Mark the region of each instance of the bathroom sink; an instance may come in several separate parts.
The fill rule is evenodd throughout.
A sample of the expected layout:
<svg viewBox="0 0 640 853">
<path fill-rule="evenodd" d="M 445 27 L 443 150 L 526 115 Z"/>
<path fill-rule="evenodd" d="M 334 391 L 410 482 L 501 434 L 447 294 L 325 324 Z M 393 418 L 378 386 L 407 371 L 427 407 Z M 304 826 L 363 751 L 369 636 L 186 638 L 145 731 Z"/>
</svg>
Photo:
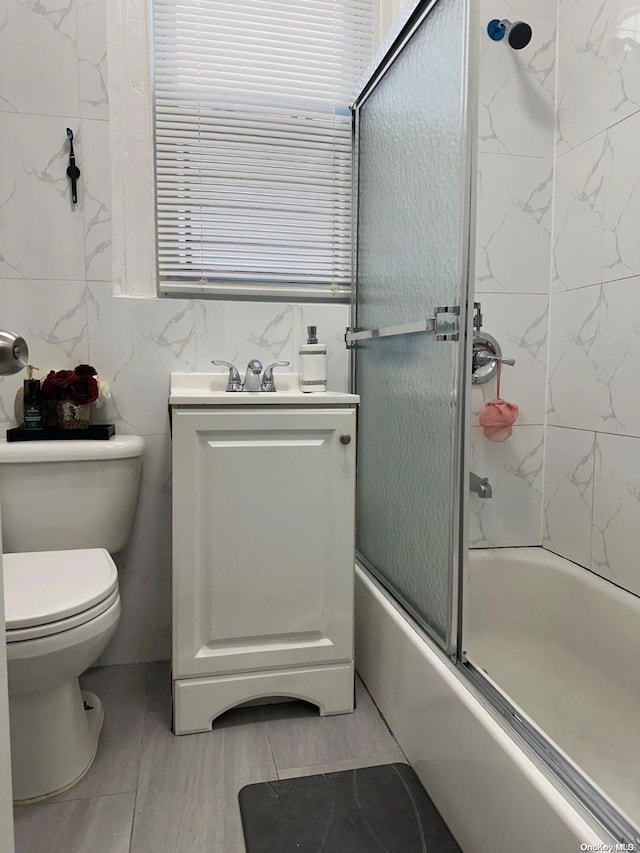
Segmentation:
<svg viewBox="0 0 640 853">
<path fill-rule="evenodd" d="M 262 405 L 308 405 L 329 406 L 333 403 L 359 403 L 359 395 L 328 391 L 320 393 L 302 393 L 299 388 L 299 377 L 297 373 L 274 372 L 277 390 L 273 392 L 226 392 L 227 371 L 217 373 L 171 373 L 169 404 L 175 406 Z"/>
</svg>

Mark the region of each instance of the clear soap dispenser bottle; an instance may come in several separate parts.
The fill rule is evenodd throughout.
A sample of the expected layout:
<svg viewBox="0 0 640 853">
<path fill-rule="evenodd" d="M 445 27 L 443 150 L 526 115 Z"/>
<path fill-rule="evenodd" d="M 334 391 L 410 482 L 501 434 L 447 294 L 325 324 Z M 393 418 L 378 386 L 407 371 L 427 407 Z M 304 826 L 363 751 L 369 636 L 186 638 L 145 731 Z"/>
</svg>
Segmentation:
<svg viewBox="0 0 640 853">
<path fill-rule="evenodd" d="M 316 326 L 307 326 L 307 343 L 300 346 L 299 352 L 300 356 L 300 390 L 306 393 L 318 393 L 327 391 L 327 350 L 325 344 L 318 343 Z"/>
</svg>

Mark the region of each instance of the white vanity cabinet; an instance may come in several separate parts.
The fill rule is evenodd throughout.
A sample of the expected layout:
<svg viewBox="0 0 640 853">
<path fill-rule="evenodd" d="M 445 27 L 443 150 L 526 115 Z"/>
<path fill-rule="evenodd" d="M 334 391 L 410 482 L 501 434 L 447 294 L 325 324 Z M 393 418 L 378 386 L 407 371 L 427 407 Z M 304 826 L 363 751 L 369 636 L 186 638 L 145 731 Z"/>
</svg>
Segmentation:
<svg viewBox="0 0 640 853">
<path fill-rule="evenodd" d="M 219 404 L 172 406 L 173 490 L 173 633 L 174 733 L 179 734 L 209 730 L 213 719 L 225 710 L 246 701 L 275 696 L 299 697 L 318 704 L 321 715 L 353 711 L 353 607 L 356 408 L 351 395 L 327 397 L 331 404 L 307 403 L 302 394 L 285 404 L 277 394 L 228 394 Z"/>
</svg>

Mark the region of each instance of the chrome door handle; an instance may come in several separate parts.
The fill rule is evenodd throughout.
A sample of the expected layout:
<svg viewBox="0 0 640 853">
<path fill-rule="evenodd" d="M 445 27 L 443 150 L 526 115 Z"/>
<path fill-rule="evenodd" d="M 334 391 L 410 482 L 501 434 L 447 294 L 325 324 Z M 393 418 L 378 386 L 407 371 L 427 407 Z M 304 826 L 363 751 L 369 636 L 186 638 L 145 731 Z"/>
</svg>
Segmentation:
<svg viewBox="0 0 640 853">
<path fill-rule="evenodd" d="M 346 345 L 349 349 L 358 341 L 418 333 L 433 332 L 437 341 L 459 341 L 459 322 L 460 306 L 439 306 L 434 309 L 434 316 L 413 322 L 367 330 L 359 330 L 352 328 L 347 329 L 344 337 Z"/>
</svg>

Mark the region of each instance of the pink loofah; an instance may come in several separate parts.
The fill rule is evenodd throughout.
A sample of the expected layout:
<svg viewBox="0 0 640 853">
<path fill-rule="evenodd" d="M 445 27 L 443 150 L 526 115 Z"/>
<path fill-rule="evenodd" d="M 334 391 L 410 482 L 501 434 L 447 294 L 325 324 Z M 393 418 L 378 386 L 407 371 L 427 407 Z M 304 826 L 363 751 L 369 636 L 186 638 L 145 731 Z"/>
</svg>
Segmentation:
<svg viewBox="0 0 640 853">
<path fill-rule="evenodd" d="M 512 403 L 507 402 L 499 398 L 486 402 L 483 410 L 479 416 L 479 422 L 482 427 L 485 438 L 493 442 L 502 442 L 508 439 L 512 434 L 512 426 L 518 417 L 519 411 L 518 406 Z"/>
<path fill-rule="evenodd" d="M 490 442 L 505 442 L 512 434 L 512 427 L 518 417 L 519 409 L 517 405 L 503 400 L 500 396 L 500 381 L 501 365 L 498 364 L 497 380 L 498 378 L 497 397 L 487 402 L 479 416 L 479 423 L 483 428 L 483 434 Z"/>
</svg>

